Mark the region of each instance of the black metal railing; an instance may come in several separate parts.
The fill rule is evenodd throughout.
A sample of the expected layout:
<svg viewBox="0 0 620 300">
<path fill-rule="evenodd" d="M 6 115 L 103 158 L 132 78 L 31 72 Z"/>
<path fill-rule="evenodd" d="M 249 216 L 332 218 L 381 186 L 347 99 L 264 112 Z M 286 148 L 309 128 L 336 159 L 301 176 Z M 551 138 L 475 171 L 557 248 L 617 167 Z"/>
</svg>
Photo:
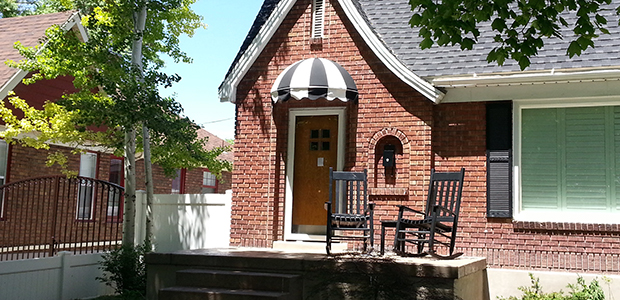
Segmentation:
<svg viewBox="0 0 620 300">
<path fill-rule="evenodd" d="M 61 251 L 70 251 L 76 254 L 91 253 L 111 250 L 119 246 L 122 235 L 122 207 L 124 190 L 121 186 L 108 182 L 91 178 L 81 177 L 52 176 L 29 179 L 0 186 L 0 261 L 52 256 Z"/>
</svg>

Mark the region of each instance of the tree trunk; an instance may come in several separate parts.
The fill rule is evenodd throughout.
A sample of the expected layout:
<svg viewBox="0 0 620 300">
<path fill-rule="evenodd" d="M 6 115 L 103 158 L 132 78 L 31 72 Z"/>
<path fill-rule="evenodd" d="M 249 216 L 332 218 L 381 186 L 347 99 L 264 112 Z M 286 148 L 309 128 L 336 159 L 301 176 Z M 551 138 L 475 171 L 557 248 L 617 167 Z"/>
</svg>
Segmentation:
<svg viewBox="0 0 620 300">
<path fill-rule="evenodd" d="M 145 243 L 150 245 L 151 241 L 152 233 L 152 207 L 154 191 L 153 184 L 152 167 L 150 147 L 150 135 L 149 131 L 147 127 L 143 125 L 143 140 L 144 156 L 145 172 L 146 196 L 147 196 L 146 203 L 146 208 L 145 215 L 146 213 L 145 239 Z"/>
<path fill-rule="evenodd" d="M 124 222 L 123 245 L 133 246 L 135 243 L 135 203 L 136 197 L 135 193 L 136 187 L 135 154 L 136 132 L 133 126 L 126 135 L 125 138 L 125 214 Z M 147 11 L 146 6 L 142 4 L 139 11 L 134 11 L 134 29 L 135 37 L 132 46 L 132 63 L 139 71 L 138 75 L 140 80 L 143 80 L 142 75 L 143 66 L 142 61 L 142 44 L 143 40 L 142 35 L 144 31 L 145 27 Z M 147 182 L 152 182 L 152 178 L 146 178 Z M 151 210 L 147 202 L 147 212 Z M 147 226 L 150 226 L 150 221 L 147 221 Z M 150 152 L 149 154 L 149 163 L 150 161 Z"/>
<path fill-rule="evenodd" d="M 133 246 L 135 237 L 135 209 L 136 195 L 135 148 L 136 134 L 135 129 L 131 128 L 125 133 L 125 157 L 124 161 L 125 177 L 125 187 L 124 208 L 122 244 L 128 246 Z"/>
</svg>

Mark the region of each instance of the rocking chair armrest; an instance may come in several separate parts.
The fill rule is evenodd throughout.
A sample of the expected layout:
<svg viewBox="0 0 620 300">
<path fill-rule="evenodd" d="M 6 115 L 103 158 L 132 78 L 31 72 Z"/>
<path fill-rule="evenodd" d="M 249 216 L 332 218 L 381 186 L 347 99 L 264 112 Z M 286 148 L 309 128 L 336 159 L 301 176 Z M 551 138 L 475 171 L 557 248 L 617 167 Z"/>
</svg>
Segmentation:
<svg viewBox="0 0 620 300">
<path fill-rule="evenodd" d="M 440 205 L 434 205 L 433 207 L 433 211 L 438 211 L 436 212 L 442 211 L 449 214 L 454 215 L 456 214 L 451 210 Z"/>
<path fill-rule="evenodd" d="M 399 207 L 399 211 L 402 212 L 406 211 L 413 212 L 419 214 L 424 215 L 426 214 L 422 212 L 408 207 L 404 205 L 400 205 L 396 206 Z"/>
</svg>

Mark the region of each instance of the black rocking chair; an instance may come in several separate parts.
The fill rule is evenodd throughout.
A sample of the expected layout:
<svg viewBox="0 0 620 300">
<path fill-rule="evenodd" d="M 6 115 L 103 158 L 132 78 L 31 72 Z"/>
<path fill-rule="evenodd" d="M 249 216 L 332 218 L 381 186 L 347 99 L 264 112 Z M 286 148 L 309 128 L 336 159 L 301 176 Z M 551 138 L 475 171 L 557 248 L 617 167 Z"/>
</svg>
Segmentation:
<svg viewBox="0 0 620 300">
<path fill-rule="evenodd" d="M 462 168 L 460 172 L 436 172 L 432 170 L 425 212 L 418 211 L 405 206 L 399 206 L 399 211 L 394 242 L 394 250 L 397 254 L 405 256 L 424 256 L 428 254 L 439 259 L 455 259 L 464 253 L 454 253 L 455 243 L 465 168 Z M 407 253 L 405 247 L 408 242 L 417 246 L 417 253 Z M 438 253 L 435 248 L 439 245 L 447 247 L 447 255 Z M 420 215 L 416 219 L 413 213 Z M 424 251 L 425 244 L 429 250 Z"/>
<path fill-rule="evenodd" d="M 364 252 L 372 252 L 374 240 L 373 217 L 374 203 L 368 203 L 367 186 L 367 170 L 359 172 L 334 171 L 330 167 L 329 201 L 324 204 L 327 211 L 327 216 L 326 251 L 329 256 L 331 253 L 331 245 L 334 241 L 349 240 L 362 240 L 364 244 Z"/>
</svg>

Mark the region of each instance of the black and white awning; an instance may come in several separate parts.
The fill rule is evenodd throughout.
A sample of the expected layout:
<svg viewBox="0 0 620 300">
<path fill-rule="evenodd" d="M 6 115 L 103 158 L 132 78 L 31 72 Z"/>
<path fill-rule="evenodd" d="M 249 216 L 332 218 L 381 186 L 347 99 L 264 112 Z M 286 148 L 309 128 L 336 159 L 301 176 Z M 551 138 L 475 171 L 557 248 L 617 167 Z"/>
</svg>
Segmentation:
<svg viewBox="0 0 620 300">
<path fill-rule="evenodd" d="M 277 78 L 271 90 L 272 102 L 285 101 L 292 97 L 298 100 L 306 98 L 313 100 L 324 98 L 328 100 L 340 99 L 342 101 L 353 101 L 357 100 L 358 92 L 356 85 L 351 76 L 344 68 L 337 63 L 323 58 L 310 58 L 295 63 L 285 69 Z"/>
</svg>

